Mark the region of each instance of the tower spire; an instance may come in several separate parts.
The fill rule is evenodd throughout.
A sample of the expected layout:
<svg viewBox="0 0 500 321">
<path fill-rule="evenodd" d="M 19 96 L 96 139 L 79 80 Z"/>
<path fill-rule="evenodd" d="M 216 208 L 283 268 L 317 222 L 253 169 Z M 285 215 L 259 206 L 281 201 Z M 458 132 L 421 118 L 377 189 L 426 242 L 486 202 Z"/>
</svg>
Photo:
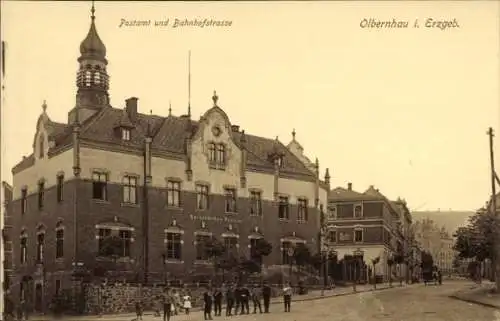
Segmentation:
<svg viewBox="0 0 500 321">
<path fill-rule="evenodd" d="M 190 105 L 191 99 L 191 50 L 189 50 L 188 55 L 188 116 L 191 116 L 191 103 Z"/>
<path fill-rule="evenodd" d="M 92 0 L 91 14 L 91 18 L 93 22 L 95 19 L 95 5 L 94 0 Z"/>
</svg>

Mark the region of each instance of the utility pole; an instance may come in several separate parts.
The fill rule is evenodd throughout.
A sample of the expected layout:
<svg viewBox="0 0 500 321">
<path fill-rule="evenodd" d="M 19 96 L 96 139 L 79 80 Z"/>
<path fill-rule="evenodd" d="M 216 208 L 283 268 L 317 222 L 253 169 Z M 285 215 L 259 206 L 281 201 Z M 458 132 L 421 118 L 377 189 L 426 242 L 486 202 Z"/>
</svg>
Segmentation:
<svg viewBox="0 0 500 321">
<path fill-rule="evenodd" d="M 492 191 L 491 206 L 491 210 L 497 222 L 496 227 L 498 230 L 499 226 L 499 219 L 497 211 L 496 196 L 496 181 L 497 177 L 495 169 L 494 158 L 494 153 L 493 149 L 494 147 L 493 140 L 494 134 L 493 129 L 491 126 L 488 131 L 489 141 L 490 154 L 491 174 L 491 187 Z M 500 237 L 498 233 L 495 233 L 494 238 L 495 236 L 494 243 L 496 247 L 496 251 L 494 251 L 494 260 L 496 271 L 495 276 L 496 286 L 496 290 L 500 293 Z"/>
</svg>

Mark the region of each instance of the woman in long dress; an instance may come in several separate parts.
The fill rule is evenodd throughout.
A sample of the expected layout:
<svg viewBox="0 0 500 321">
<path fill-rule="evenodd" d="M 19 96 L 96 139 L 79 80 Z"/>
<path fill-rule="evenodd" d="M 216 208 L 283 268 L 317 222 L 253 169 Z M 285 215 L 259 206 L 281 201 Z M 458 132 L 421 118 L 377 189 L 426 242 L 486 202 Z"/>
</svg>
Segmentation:
<svg viewBox="0 0 500 321">
<path fill-rule="evenodd" d="M 185 310 L 186 314 L 189 314 L 191 307 L 192 307 L 191 302 L 191 297 L 189 291 L 183 298 L 183 307 Z"/>
</svg>

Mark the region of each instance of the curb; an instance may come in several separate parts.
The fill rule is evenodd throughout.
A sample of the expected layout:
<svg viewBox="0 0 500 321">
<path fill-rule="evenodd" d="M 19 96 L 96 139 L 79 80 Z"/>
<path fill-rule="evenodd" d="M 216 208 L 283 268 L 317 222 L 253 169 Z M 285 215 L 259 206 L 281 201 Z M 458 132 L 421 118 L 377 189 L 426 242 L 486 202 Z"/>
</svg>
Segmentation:
<svg viewBox="0 0 500 321">
<path fill-rule="evenodd" d="M 483 302 L 478 300 L 471 299 L 459 296 L 460 295 L 450 295 L 447 297 L 454 299 L 470 303 L 483 306 L 486 307 L 500 310 L 500 305 L 496 305 L 488 303 Z"/>
</svg>

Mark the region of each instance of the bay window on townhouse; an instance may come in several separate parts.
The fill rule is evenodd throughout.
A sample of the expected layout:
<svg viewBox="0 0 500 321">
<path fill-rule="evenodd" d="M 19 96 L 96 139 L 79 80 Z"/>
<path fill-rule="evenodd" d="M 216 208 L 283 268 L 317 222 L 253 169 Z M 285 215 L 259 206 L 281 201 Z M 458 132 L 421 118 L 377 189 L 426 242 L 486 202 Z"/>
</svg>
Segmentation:
<svg viewBox="0 0 500 321">
<path fill-rule="evenodd" d="M 209 206 L 209 189 L 208 185 L 198 184 L 196 186 L 197 201 L 196 206 L 197 210 L 207 210 Z"/>
<path fill-rule="evenodd" d="M 137 204 L 137 177 L 135 176 L 125 176 L 123 179 L 123 203 L 132 204 Z"/>
<path fill-rule="evenodd" d="M 167 183 L 167 206 L 170 207 L 180 207 L 181 189 L 181 182 L 176 180 L 168 180 Z"/>
<path fill-rule="evenodd" d="M 288 220 L 289 218 L 289 198 L 286 196 L 280 196 L 279 199 L 278 216 L 280 220 Z"/>
<path fill-rule="evenodd" d="M 108 174 L 103 172 L 94 171 L 92 177 L 93 181 L 92 186 L 92 198 L 95 200 L 107 201 L 107 190 Z"/>
<path fill-rule="evenodd" d="M 250 215 L 259 216 L 263 215 L 262 214 L 262 205 L 261 192 L 259 191 L 251 191 L 250 194 Z"/>
<path fill-rule="evenodd" d="M 209 163 L 210 167 L 220 169 L 224 169 L 226 156 L 226 149 L 224 144 L 220 143 L 209 143 L 208 146 Z M 218 127 L 213 127 L 216 128 Z"/>
</svg>

